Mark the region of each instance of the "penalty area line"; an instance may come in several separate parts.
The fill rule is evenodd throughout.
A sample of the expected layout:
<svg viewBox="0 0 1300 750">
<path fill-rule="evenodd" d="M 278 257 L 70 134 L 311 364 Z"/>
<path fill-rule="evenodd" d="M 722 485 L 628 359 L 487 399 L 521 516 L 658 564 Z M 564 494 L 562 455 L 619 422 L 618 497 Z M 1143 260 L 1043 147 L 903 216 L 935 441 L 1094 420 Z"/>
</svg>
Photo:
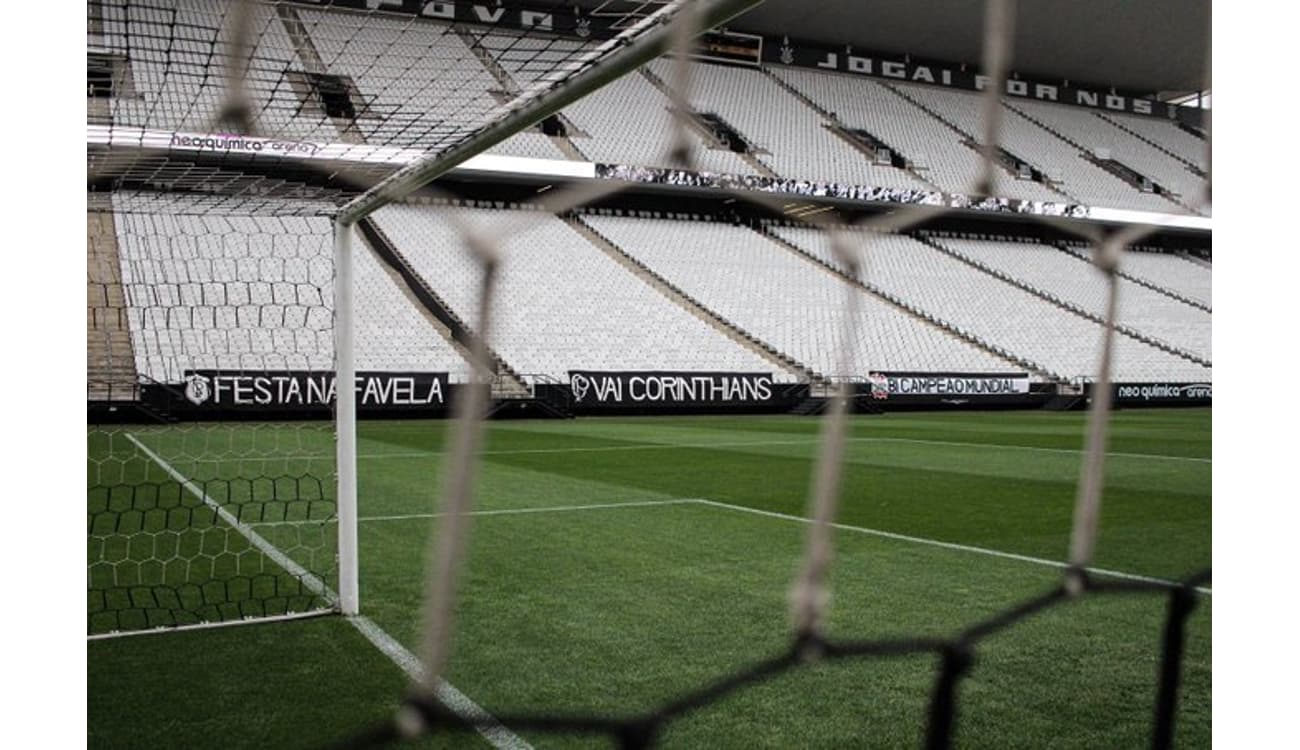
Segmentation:
<svg viewBox="0 0 1300 750">
<path fill-rule="evenodd" d="M 200 487 L 128 432 L 125 437 L 189 492 L 215 511 L 221 519 L 233 527 L 252 544 L 291 574 L 300 579 L 307 588 L 336 606 L 339 596 L 322 579 L 304 568 L 216 502 Z M 441 678 L 435 690 L 437 698 L 456 715 L 474 726 L 481 736 L 499 750 L 531 750 L 531 745 L 505 727 L 466 695 Z M 410 651 L 365 615 L 344 618 L 373 645 L 413 680 L 423 682 L 423 665 Z"/>
</svg>

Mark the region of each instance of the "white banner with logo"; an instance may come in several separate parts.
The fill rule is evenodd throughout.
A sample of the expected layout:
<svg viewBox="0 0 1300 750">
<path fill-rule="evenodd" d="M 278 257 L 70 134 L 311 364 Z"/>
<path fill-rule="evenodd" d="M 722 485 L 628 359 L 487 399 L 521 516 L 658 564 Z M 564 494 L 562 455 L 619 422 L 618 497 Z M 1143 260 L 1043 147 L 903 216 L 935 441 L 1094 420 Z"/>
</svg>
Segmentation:
<svg viewBox="0 0 1300 750">
<path fill-rule="evenodd" d="M 769 373 L 700 372 L 678 371 L 602 371 L 572 370 L 570 374 L 570 386 L 575 408 L 604 408 L 658 406 L 725 406 L 774 404 L 780 397 Z"/>
<path fill-rule="evenodd" d="M 1114 385 L 1114 398 L 1118 403 L 1198 403 L 1212 401 L 1212 383 L 1123 383 Z"/>
<path fill-rule="evenodd" d="M 336 374 L 326 371 L 267 371 L 257 372 L 210 370 L 186 371 L 179 389 L 184 398 L 177 398 L 177 387 L 162 385 L 147 387 L 143 397 L 157 406 L 172 411 L 226 412 L 231 411 L 318 411 L 332 408 L 336 395 Z M 443 411 L 447 406 L 449 387 L 448 373 L 406 372 L 357 372 L 355 382 L 358 409 L 399 411 L 412 410 Z"/>
</svg>

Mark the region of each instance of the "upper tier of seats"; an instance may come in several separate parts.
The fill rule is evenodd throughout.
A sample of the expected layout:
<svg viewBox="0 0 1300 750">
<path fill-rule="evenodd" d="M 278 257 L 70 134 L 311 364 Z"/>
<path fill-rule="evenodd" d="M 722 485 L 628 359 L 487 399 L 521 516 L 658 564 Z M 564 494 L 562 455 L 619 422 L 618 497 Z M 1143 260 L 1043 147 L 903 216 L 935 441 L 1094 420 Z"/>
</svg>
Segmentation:
<svg viewBox="0 0 1300 750">
<path fill-rule="evenodd" d="M 1178 206 L 1156 195 L 1143 192 L 1088 160 L 1079 149 L 1033 122 L 1014 109 L 1003 109 L 1001 120 L 1001 145 L 1017 158 L 1043 173 L 1062 192 L 1083 205 L 1134 209 L 1164 213 L 1177 212 Z M 983 141 L 984 126 L 983 98 L 978 93 L 945 89 L 933 86 L 897 84 L 895 88 L 940 117 L 956 126 L 974 140 Z"/>
<path fill-rule="evenodd" d="M 772 73 L 809 97 L 846 127 L 865 130 L 884 142 L 906 158 L 921 175 L 945 192 L 971 194 L 982 169 L 982 158 L 978 150 L 964 143 L 978 141 L 959 132 L 898 94 L 888 86 L 862 77 L 830 74 L 798 68 L 774 67 Z M 1052 202 L 1068 201 L 1065 196 L 1031 180 L 1018 179 L 1000 168 L 995 174 L 997 195 L 1017 199 Z"/>
<path fill-rule="evenodd" d="M 758 152 L 756 156 L 780 177 L 811 181 L 924 190 L 929 187 L 904 170 L 875 164 L 862 153 L 826 129 L 821 115 L 801 102 L 760 70 L 702 64 L 692 67 L 690 102 L 695 111 L 718 115 L 739 132 Z M 671 61 L 659 58 L 646 67 L 662 80 L 671 80 Z"/>
<path fill-rule="evenodd" d="M 1173 123 L 1155 118 L 1108 112 L 1104 116 L 1124 129 L 1129 130 L 1175 157 L 1179 161 L 1195 166 L 1204 172 L 1208 165 L 1208 149 L 1206 141 Z"/>
<path fill-rule="evenodd" d="M 138 372 L 159 381 L 177 382 L 188 369 L 261 370 L 332 370 L 334 366 L 332 223 L 325 217 L 197 214 L 192 201 L 182 196 L 151 200 L 146 211 L 132 205 L 129 195 L 116 200 L 115 224 L 132 341 Z M 467 376 L 467 364 L 358 238 L 354 243 L 357 369 L 380 371 L 448 371 L 457 379 Z"/>
<path fill-rule="evenodd" d="M 1030 101 L 1016 101 L 1014 106 L 1038 124 L 1095 156 L 1102 152 L 1108 153 L 1109 157 L 1134 170 L 1174 193 L 1186 202 L 1197 201 L 1204 188 L 1204 181 L 1185 164 L 1113 124 L 1096 112 L 1081 108 Z"/>
<path fill-rule="evenodd" d="M 431 149 L 444 149 L 487 122 L 497 105 L 524 88 L 557 79 L 563 66 L 592 50 L 590 43 L 398 16 L 251 3 L 252 49 L 243 82 L 257 133 L 317 141 L 345 140 Z M 692 67 L 689 100 L 695 113 L 719 116 L 754 148 L 752 158 L 782 178 L 855 186 L 969 192 L 978 173 L 979 156 L 970 144 L 984 138 L 980 95 L 927 85 L 875 81 L 856 76 L 773 65 L 763 69 L 697 63 Z M 1173 200 L 1143 191 L 1091 161 L 1098 150 L 1176 194 L 1183 204 L 1195 204 L 1203 190 L 1204 144 L 1195 136 L 1161 120 L 1017 99 L 1004 101 L 1000 145 L 1048 178 L 1052 187 L 997 169 L 997 193 L 1003 197 L 1164 212 L 1186 211 Z M 133 81 L 108 106 L 114 124 L 215 133 L 230 126 L 220 123 L 227 47 L 221 35 L 229 5 L 215 0 L 104 0 L 100 29 L 89 37 L 91 46 L 128 56 Z M 672 128 L 669 100 L 649 78 L 672 81 L 671 61 L 662 59 L 565 108 L 563 115 L 573 127 L 569 141 L 587 160 L 668 168 Z M 351 83 L 356 120 L 326 116 L 312 94 L 308 75 L 334 75 Z M 741 175 L 756 173 L 752 165 L 694 131 L 689 137 L 699 170 Z M 836 123 L 871 133 L 908 159 L 912 170 L 880 165 L 830 127 Z M 560 159 L 566 154 L 551 138 L 531 129 L 498 144 L 489 153 Z"/>
<path fill-rule="evenodd" d="M 647 77 L 638 72 L 618 79 L 564 109 L 562 114 L 584 131 L 572 138 L 574 145 L 586 156 L 594 162 L 676 169 L 669 157 L 673 146 L 674 124 L 668 97 L 656 88 Z M 734 152 L 708 146 L 698 133 L 691 131 L 688 136 L 697 170 L 723 174 L 754 175 L 756 171 Z"/>
<path fill-rule="evenodd" d="M 220 0 L 180 0 L 174 3 L 129 3 L 124 0 L 109 0 L 102 3 L 102 34 L 89 40 L 93 46 L 128 56 L 132 77 L 132 94 L 111 99 L 111 116 L 116 124 L 192 132 L 217 132 L 224 98 L 223 58 L 219 41 L 229 4 Z M 250 27 L 255 43 L 243 81 L 254 126 L 259 132 L 306 140 L 338 141 L 338 131 L 321 110 L 307 111 L 285 79 L 285 70 L 302 69 L 287 31 L 271 7 L 251 2 Z"/>
<path fill-rule="evenodd" d="M 432 151 L 446 148 L 488 120 L 488 114 L 497 104 L 502 87 L 451 26 L 377 15 L 357 16 L 301 8 L 298 12 L 326 71 L 351 77 L 366 103 L 367 114 L 356 121 L 369 143 L 419 146 Z M 564 155 L 538 132 L 524 132 L 512 137 L 490 153 L 559 159 Z"/>
</svg>

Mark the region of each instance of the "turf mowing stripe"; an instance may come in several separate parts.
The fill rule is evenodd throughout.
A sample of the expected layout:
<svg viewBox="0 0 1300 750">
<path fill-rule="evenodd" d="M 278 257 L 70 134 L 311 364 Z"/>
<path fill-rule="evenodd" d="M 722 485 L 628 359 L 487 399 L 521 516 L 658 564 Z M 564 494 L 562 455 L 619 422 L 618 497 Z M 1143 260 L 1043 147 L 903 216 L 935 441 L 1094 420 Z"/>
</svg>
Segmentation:
<svg viewBox="0 0 1300 750">
<path fill-rule="evenodd" d="M 850 438 L 854 441 L 867 441 L 890 442 L 971 447 L 1003 448 L 1027 451 L 1072 454 L 1081 454 L 1085 451 L 1080 450 L 1006 444 L 988 443 L 976 443 L 919 439 L 897 438 Z M 1149 459 L 1206 463 L 1212 463 L 1212 459 L 1206 458 L 1121 452 L 1106 452 L 1107 456 L 1141 459 Z"/>
<path fill-rule="evenodd" d="M 632 445 L 555 448 L 486 450 L 480 455 L 505 455 L 604 452 L 652 450 L 700 449 L 727 447 L 801 445 L 820 445 L 819 437 L 795 440 L 748 441 L 721 441 L 709 443 L 644 443 Z M 900 443 L 949 446 L 969 448 L 1004 449 L 1064 454 L 1082 454 L 1083 450 L 994 443 L 982 443 L 883 437 L 859 437 L 846 439 L 855 443 Z M 333 460 L 334 454 L 321 455 L 290 455 L 279 457 L 224 459 L 195 459 L 192 463 L 230 463 L 260 461 Z M 443 456 L 443 451 L 395 451 L 379 453 L 361 453 L 356 457 L 360 460 L 409 459 Z M 1107 452 L 1107 456 L 1148 460 L 1178 461 L 1211 464 L 1213 459 L 1196 457 L 1120 452 Z"/>
<path fill-rule="evenodd" d="M 575 511 L 629 507 L 640 507 L 683 504 L 697 502 L 696 498 L 680 498 L 676 499 L 562 506 L 550 506 L 473 511 L 465 514 L 471 516 L 486 516 Z M 358 522 L 412 520 L 427 519 L 442 517 L 445 513 L 417 513 L 413 514 L 359 517 Z M 325 521 L 306 519 L 308 520 L 256 522 L 248 525 L 260 527 L 288 525 L 303 525 L 324 523 Z"/>
<path fill-rule="evenodd" d="M 813 437 L 808 439 L 752 441 L 721 441 L 709 443 L 676 443 L 560 448 L 482 450 L 481 455 L 503 455 L 626 451 L 649 450 L 704 449 L 716 447 L 772 446 L 789 445 L 820 445 L 820 438 Z M 901 443 L 939 445 L 975 448 L 1004 449 L 1070 454 L 1082 454 L 1084 450 L 1054 448 L 994 443 L 980 443 L 881 437 L 849 437 L 847 442 L 864 443 Z M 1108 456 L 1131 458 L 1211 463 L 1212 459 L 1206 458 L 1119 452 L 1107 452 Z M 358 459 L 409 458 L 442 455 L 440 451 L 404 452 L 360 454 Z"/>
<path fill-rule="evenodd" d="M 986 548 L 913 536 L 886 531 L 838 523 L 831 523 L 832 528 L 896 540 L 991 556 L 1061 569 L 1068 568 L 1068 563 L 1051 560 Z M 803 523 L 812 523 L 811 519 L 787 514 L 705 499 L 695 499 L 695 503 L 736 511 Z M 1157 584 L 1178 585 L 1175 581 L 1119 571 L 1088 567 L 1087 572 L 1102 576 Z M 1196 591 L 1211 596 L 1211 588 L 1197 586 Z"/>
<path fill-rule="evenodd" d="M 333 605 L 337 604 L 338 596 L 323 580 L 300 565 L 210 498 L 201 488 L 128 432 L 125 437 L 186 489 L 215 511 L 219 517 L 233 527 L 251 543 L 288 572 L 301 580 L 307 588 Z M 489 743 L 500 750 L 532 750 L 528 743 L 496 721 L 483 709 L 445 680 L 440 680 L 436 690 L 437 698 L 457 716 L 472 724 Z M 418 659 L 371 620 L 362 616 L 344 618 L 410 677 L 419 683 L 423 669 Z"/>
</svg>

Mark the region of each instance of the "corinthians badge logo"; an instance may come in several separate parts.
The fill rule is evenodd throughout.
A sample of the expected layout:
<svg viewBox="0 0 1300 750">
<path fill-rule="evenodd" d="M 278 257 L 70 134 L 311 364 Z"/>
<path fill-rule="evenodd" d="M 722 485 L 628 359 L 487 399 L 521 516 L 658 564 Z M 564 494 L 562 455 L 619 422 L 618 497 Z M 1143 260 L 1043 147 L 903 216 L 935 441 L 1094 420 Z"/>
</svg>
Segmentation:
<svg viewBox="0 0 1300 750">
<path fill-rule="evenodd" d="M 188 400 L 196 406 L 200 406 L 209 400 L 211 396 L 211 388 L 210 381 L 204 376 L 194 374 L 186 377 L 185 395 Z"/>
<path fill-rule="evenodd" d="M 571 387 L 575 400 L 580 401 L 584 401 L 590 387 L 590 380 L 586 376 L 579 374 L 573 374 L 571 377 Z"/>
<path fill-rule="evenodd" d="M 780 56 L 780 61 L 784 64 L 789 65 L 794 62 L 794 51 L 790 44 L 788 36 L 783 38 L 782 45 L 779 50 Z"/>
</svg>

